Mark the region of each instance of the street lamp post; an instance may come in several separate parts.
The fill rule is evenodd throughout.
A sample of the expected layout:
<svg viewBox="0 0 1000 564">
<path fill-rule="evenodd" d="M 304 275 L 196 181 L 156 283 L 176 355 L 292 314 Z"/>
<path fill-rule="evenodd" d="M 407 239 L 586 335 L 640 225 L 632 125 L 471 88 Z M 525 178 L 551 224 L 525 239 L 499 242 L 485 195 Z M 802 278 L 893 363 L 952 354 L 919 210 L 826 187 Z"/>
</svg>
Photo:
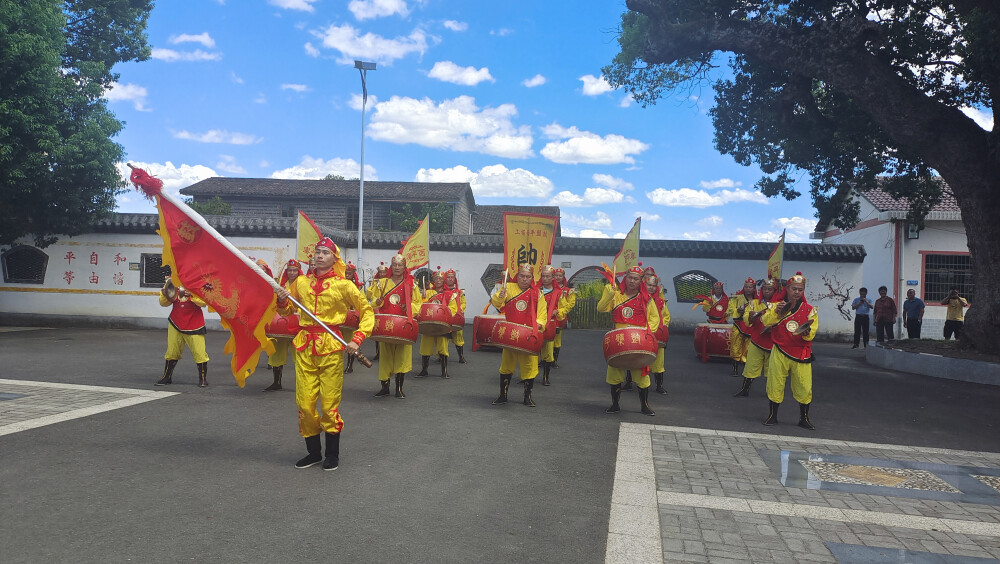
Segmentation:
<svg viewBox="0 0 1000 564">
<path fill-rule="evenodd" d="M 358 213 L 358 230 L 357 265 L 358 271 L 363 268 L 362 260 L 363 234 L 364 178 L 364 148 L 365 118 L 367 97 L 366 78 L 366 74 L 368 70 L 376 70 L 376 63 L 356 60 L 354 66 L 358 69 L 361 77 L 363 92 L 363 102 L 361 118 L 361 151 L 360 174 L 359 208 Z"/>
</svg>

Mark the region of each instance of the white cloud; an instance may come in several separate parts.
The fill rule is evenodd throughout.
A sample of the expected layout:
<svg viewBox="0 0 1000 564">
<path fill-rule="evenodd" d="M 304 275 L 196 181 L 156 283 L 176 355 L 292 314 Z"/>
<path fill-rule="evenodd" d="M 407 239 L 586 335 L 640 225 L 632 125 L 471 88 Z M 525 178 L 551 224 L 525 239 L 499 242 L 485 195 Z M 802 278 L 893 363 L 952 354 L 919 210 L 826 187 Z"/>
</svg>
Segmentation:
<svg viewBox="0 0 1000 564">
<path fill-rule="evenodd" d="M 266 96 L 262 93 L 258 93 L 258 95 L 253 101 L 254 103 L 263 104 L 267 102 L 267 100 Z"/>
<path fill-rule="evenodd" d="M 452 31 L 459 32 L 466 31 L 468 28 L 468 23 L 451 20 L 445 20 L 443 23 L 444 27 Z"/>
<path fill-rule="evenodd" d="M 314 7 L 311 5 L 318 0 L 268 0 L 268 4 L 281 8 L 286 9 L 309 12 L 314 12 Z"/>
<path fill-rule="evenodd" d="M 524 86 L 530 88 L 536 87 L 542 85 L 544 85 L 547 81 L 546 77 L 540 74 L 536 74 L 535 76 L 525 80 L 521 84 Z"/>
<path fill-rule="evenodd" d="M 622 179 L 605 174 L 593 174 L 592 179 L 593 177 L 594 182 L 600 185 L 617 190 L 626 190 L 630 191 L 635 189 L 633 184 Z"/>
<path fill-rule="evenodd" d="M 360 178 L 360 164 L 352 159 L 346 159 L 336 158 L 325 161 L 321 158 L 316 158 L 306 155 L 302 159 L 299 165 L 292 167 L 275 171 L 271 174 L 271 178 L 290 179 L 323 179 L 329 174 L 339 175 L 348 178 Z M 370 165 L 365 165 L 365 180 L 377 180 L 377 171 Z"/>
<path fill-rule="evenodd" d="M 224 130 L 217 130 L 213 129 L 203 133 L 197 133 L 189 132 L 185 130 L 174 132 L 173 137 L 180 139 L 185 139 L 205 143 L 222 143 L 240 145 L 250 145 L 262 141 L 262 139 L 251 134 L 236 132 L 231 132 Z"/>
<path fill-rule="evenodd" d="M 605 239 L 612 237 L 602 231 L 591 229 L 582 229 L 579 233 L 579 238 L 603 238 Z M 616 238 L 624 238 L 624 234 L 623 236 Z"/>
<path fill-rule="evenodd" d="M 162 163 L 153 163 L 130 161 L 133 166 L 144 169 L 149 174 L 163 181 L 163 189 L 168 193 L 180 199 L 184 198 L 178 191 L 183 188 L 207 178 L 219 176 L 213 169 L 203 165 L 191 165 L 183 164 L 178 167 L 169 161 Z M 133 189 L 126 192 L 117 198 L 118 207 L 117 211 L 126 213 L 135 212 L 155 212 L 154 204 L 146 200 Z M 118 163 L 116 167 L 123 178 L 127 180 L 131 172 L 126 163 Z"/>
<path fill-rule="evenodd" d="M 587 96 L 595 96 L 609 92 L 613 90 L 609 83 L 605 80 L 603 76 L 597 77 L 588 74 L 578 78 L 583 82 L 583 94 Z"/>
<path fill-rule="evenodd" d="M 741 186 L 742 183 L 733 181 L 732 179 L 726 178 L 722 178 L 722 179 L 706 181 L 700 181 L 699 184 L 702 189 L 731 188 Z"/>
<path fill-rule="evenodd" d="M 593 218 L 567 213 L 561 213 L 561 222 L 566 223 L 588 229 L 600 230 L 601 229 L 612 229 L 612 221 L 609 215 L 601 211 L 597 211 Z"/>
<path fill-rule="evenodd" d="M 658 232 L 654 232 L 650 230 L 644 229 L 640 229 L 641 236 L 644 240 L 649 239 L 661 240 L 669 238 L 665 234 Z M 621 235 L 623 239 L 628 233 Z"/>
<path fill-rule="evenodd" d="M 361 111 L 363 104 L 363 96 L 359 93 L 353 93 L 348 103 L 348 107 L 357 111 Z M 375 95 L 369 94 L 366 106 L 366 111 L 371 111 L 378 102 L 378 99 Z"/>
<path fill-rule="evenodd" d="M 547 203 L 550 205 L 569 207 L 585 207 L 603 205 L 617 203 L 621 203 L 624 199 L 624 194 L 615 190 L 604 188 L 586 188 L 582 196 L 574 194 L 568 191 L 561 191 Z"/>
<path fill-rule="evenodd" d="M 961 111 L 976 122 L 981 127 L 987 131 L 992 131 L 994 127 L 994 114 L 991 112 L 986 112 L 976 108 L 970 107 L 962 107 Z"/>
<path fill-rule="evenodd" d="M 311 90 L 307 85 L 300 84 L 286 83 L 281 85 L 281 90 L 290 90 L 301 93 L 306 92 Z"/>
<path fill-rule="evenodd" d="M 391 16 L 397 14 L 404 17 L 410 13 L 405 1 L 401 0 L 352 0 L 348 5 L 348 9 L 354 14 L 355 18 L 360 21 L 382 17 Z"/>
<path fill-rule="evenodd" d="M 310 42 L 306 42 L 304 45 L 304 49 L 307 55 L 315 58 L 320 56 L 320 51 Z"/>
<path fill-rule="evenodd" d="M 140 111 L 152 111 L 146 105 L 148 92 L 146 88 L 135 84 L 129 83 L 124 84 L 114 83 L 105 93 L 105 98 L 110 102 L 128 101 L 132 103 L 135 110 Z"/>
<path fill-rule="evenodd" d="M 190 34 L 182 34 L 171 36 L 168 41 L 172 44 L 176 44 L 188 42 L 200 43 L 202 45 L 207 48 L 211 48 L 215 47 L 215 42 L 208 32 L 204 32 L 196 35 Z"/>
<path fill-rule="evenodd" d="M 207 52 L 197 49 L 192 52 L 181 52 L 170 49 L 158 48 L 151 49 L 151 58 L 167 62 L 176 62 L 180 61 L 187 62 L 216 61 L 222 58 L 221 53 L 215 52 Z"/>
<path fill-rule="evenodd" d="M 584 207 L 587 205 L 582 197 L 569 191 L 559 191 L 546 205 L 557 206 L 564 208 L 569 207 Z"/>
<path fill-rule="evenodd" d="M 682 233 L 682 235 L 685 239 L 692 240 L 708 240 L 713 234 L 709 231 L 692 231 Z"/>
<path fill-rule="evenodd" d="M 512 34 L 514 30 L 507 28 L 501 28 L 497 30 L 491 30 L 489 35 L 494 35 L 502 37 Z"/>
<path fill-rule="evenodd" d="M 657 221 L 662 218 L 660 215 L 647 212 L 638 211 L 633 213 L 635 217 L 641 217 L 643 221 L 648 221 L 652 222 Z"/>
<path fill-rule="evenodd" d="M 744 228 L 737 228 L 735 231 L 735 237 L 737 241 L 748 241 L 771 242 L 776 242 L 779 238 L 781 234 L 780 232 L 769 231 L 759 232 Z M 786 236 L 786 240 L 793 240 L 793 236 Z"/>
<path fill-rule="evenodd" d="M 235 83 L 240 85 L 244 84 L 244 79 L 238 75 L 234 72 L 231 72 L 231 80 Z"/>
<path fill-rule="evenodd" d="M 564 164 L 618 164 L 622 163 L 635 164 L 633 156 L 648 149 L 650 145 L 615 134 L 610 134 L 603 137 L 588 131 L 582 131 L 575 127 L 566 128 L 554 123 L 541 129 L 548 138 L 567 140 L 549 142 L 541 151 L 542 156 L 553 162 Z"/>
<path fill-rule="evenodd" d="M 619 107 L 626 108 L 630 107 L 634 101 L 634 97 L 631 93 L 627 93 L 622 99 L 619 103 Z"/>
<path fill-rule="evenodd" d="M 772 219 L 771 226 L 786 229 L 790 232 L 795 232 L 796 236 L 800 234 L 807 234 L 812 233 L 817 223 L 816 219 L 797 217 L 788 218 L 784 217 Z M 789 232 L 789 237 L 792 235 Z"/>
<path fill-rule="evenodd" d="M 659 188 L 645 194 L 652 203 L 670 207 L 692 207 L 699 208 L 719 206 L 734 202 L 749 202 L 767 204 L 767 198 L 759 192 L 739 189 L 735 190 L 722 190 L 711 194 L 703 190 L 695 190 L 688 188 L 683 188 L 675 190 L 667 190 L 663 188 Z"/>
<path fill-rule="evenodd" d="M 230 155 L 220 154 L 219 157 L 219 161 L 216 165 L 216 169 L 233 174 L 241 174 L 245 175 L 247 172 L 244 168 L 237 163 L 235 157 Z"/>
<path fill-rule="evenodd" d="M 713 227 L 721 225 L 723 222 L 723 218 L 717 215 L 711 215 L 695 222 L 699 225 L 704 226 L 709 226 Z"/>
<path fill-rule="evenodd" d="M 504 165 L 498 164 L 484 167 L 477 173 L 461 165 L 446 169 L 421 169 L 416 173 L 415 182 L 469 182 L 476 197 L 498 197 L 543 198 L 548 197 L 554 189 L 553 183 L 547 178 L 521 168 L 507 169 Z"/>
<path fill-rule="evenodd" d="M 336 59 L 338 63 L 353 65 L 353 61 L 357 59 L 371 60 L 385 64 L 391 64 L 394 60 L 399 59 L 411 53 L 424 54 L 428 47 L 428 37 L 423 31 L 418 29 L 411 32 L 409 36 L 392 39 L 387 39 L 369 32 L 363 35 L 356 29 L 348 24 L 339 26 L 331 25 L 321 31 L 313 32 L 315 36 L 321 39 L 323 47 L 339 51 L 340 55 Z"/>
<path fill-rule="evenodd" d="M 531 148 L 533 138 L 528 126 L 515 126 L 511 120 L 518 113 L 514 104 L 504 104 L 494 108 L 478 108 L 473 97 L 463 96 L 437 103 L 428 98 L 418 99 L 394 96 L 388 100 L 376 105 L 369 129 L 369 136 L 373 139 L 400 144 L 413 143 L 428 147 L 455 151 L 478 152 L 508 158 L 525 158 L 533 155 Z"/>
<path fill-rule="evenodd" d="M 445 82 L 469 86 L 474 86 L 481 82 L 486 81 L 495 82 L 495 80 L 491 75 L 487 66 L 477 70 L 474 66 L 465 67 L 461 67 L 450 61 L 440 61 L 435 63 L 428 76 Z"/>
</svg>

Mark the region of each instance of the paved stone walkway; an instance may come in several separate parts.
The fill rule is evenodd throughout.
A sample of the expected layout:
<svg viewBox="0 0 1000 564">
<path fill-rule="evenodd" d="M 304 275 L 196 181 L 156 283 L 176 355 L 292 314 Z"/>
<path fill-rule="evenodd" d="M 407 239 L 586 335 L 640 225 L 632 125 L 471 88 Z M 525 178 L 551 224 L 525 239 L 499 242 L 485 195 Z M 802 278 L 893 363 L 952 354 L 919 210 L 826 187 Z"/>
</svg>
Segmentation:
<svg viewBox="0 0 1000 564">
<path fill-rule="evenodd" d="M 622 423 L 620 434 L 606 556 L 607 563 L 668 562 L 869 562 L 958 563 L 993 562 L 1000 557 L 1000 454 L 650 425 Z"/>
</svg>

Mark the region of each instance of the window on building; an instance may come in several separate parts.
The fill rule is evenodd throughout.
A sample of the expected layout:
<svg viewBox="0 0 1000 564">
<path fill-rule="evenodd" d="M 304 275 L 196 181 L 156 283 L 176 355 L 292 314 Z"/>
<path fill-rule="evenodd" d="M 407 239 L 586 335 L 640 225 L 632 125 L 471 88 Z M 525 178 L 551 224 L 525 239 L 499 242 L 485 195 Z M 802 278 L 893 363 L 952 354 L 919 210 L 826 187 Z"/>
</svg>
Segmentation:
<svg viewBox="0 0 1000 564">
<path fill-rule="evenodd" d="M 298 212 L 296 206 L 292 205 L 287 205 L 283 204 L 281 207 L 281 217 L 296 217 Z"/>
<path fill-rule="evenodd" d="M 350 231 L 356 231 L 358 228 L 358 206 L 346 206 L 345 226 L 345 230 Z M 369 206 L 364 209 L 366 229 L 373 229 L 374 221 L 374 212 L 373 207 Z"/>
<path fill-rule="evenodd" d="M 974 288 L 972 275 L 971 258 L 969 254 L 924 254 L 924 263 L 923 298 L 927 303 L 941 302 L 949 293 L 951 288 L 957 288 L 961 296 L 965 297 L 970 303 L 974 302 Z"/>
<path fill-rule="evenodd" d="M 163 286 L 166 278 L 170 276 L 170 267 L 161 263 L 162 254 L 149 254 L 141 253 L 140 270 L 140 287 L 154 287 L 159 288 Z"/>
<path fill-rule="evenodd" d="M 44 280 L 48 257 L 46 253 L 34 247 L 25 245 L 19 245 L 5 251 L 0 258 L 5 283 L 17 283 L 42 284 Z"/>
<path fill-rule="evenodd" d="M 702 299 L 695 297 L 699 295 L 710 296 L 716 279 L 710 275 L 702 271 L 692 270 L 673 277 L 674 286 L 678 302 L 685 303 L 698 303 Z"/>
</svg>

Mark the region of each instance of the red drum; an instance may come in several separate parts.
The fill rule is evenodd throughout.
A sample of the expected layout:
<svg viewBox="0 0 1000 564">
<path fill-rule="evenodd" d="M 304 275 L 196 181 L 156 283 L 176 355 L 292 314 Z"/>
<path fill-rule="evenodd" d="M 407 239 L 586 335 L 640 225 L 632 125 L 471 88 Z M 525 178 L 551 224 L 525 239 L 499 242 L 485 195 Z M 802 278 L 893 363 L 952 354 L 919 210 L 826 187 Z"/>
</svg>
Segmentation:
<svg viewBox="0 0 1000 564">
<path fill-rule="evenodd" d="M 405 316 L 389 314 L 375 314 L 375 323 L 372 334 L 372 339 L 379 342 L 397 345 L 411 345 L 415 343 L 419 332 L 417 320 L 412 320 Z"/>
<path fill-rule="evenodd" d="M 271 321 L 265 325 L 265 333 L 267 337 L 278 339 L 292 339 L 300 332 L 299 319 L 296 314 L 292 314 L 286 317 L 279 314 L 275 314 Z"/>
<path fill-rule="evenodd" d="M 458 331 L 463 330 L 466 322 L 465 314 L 464 313 L 456 313 L 452 318 L 451 322 L 451 326 L 452 330 Z"/>
<path fill-rule="evenodd" d="M 360 313 L 356 310 L 348 310 L 345 321 L 339 326 L 344 334 L 346 338 L 350 338 L 354 331 L 358 329 L 360 324 Z"/>
<path fill-rule="evenodd" d="M 497 322 L 505 319 L 505 315 L 479 315 L 474 317 L 473 328 L 473 339 L 472 350 L 475 351 L 484 346 L 496 346 L 496 344 L 492 339 L 492 332 Z"/>
<path fill-rule="evenodd" d="M 539 355 L 543 344 L 541 334 L 533 328 L 504 320 L 498 320 L 495 325 L 491 334 L 491 338 L 495 345 L 507 350 L 535 355 Z"/>
<path fill-rule="evenodd" d="M 618 369 L 637 370 L 650 365 L 655 361 L 659 346 L 653 334 L 644 327 L 625 327 L 609 331 L 605 336 L 603 342 L 603 352 L 608 365 Z"/>
<path fill-rule="evenodd" d="M 667 326 L 661 325 L 658 329 L 656 333 L 656 338 L 660 347 L 666 347 L 668 343 L 669 337 L 669 330 Z"/>
<path fill-rule="evenodd" d="M 554 341 L 556 335 L 558 322 L 554 320 L 550 320 L 547 324 L 543 333 L 543 341 L 546 342 Z"/>
<path fill-rule="evenodd" d="M 729 358 L 729 336 L 733 326 L 729 324 L 701 323 L 697 325 L 694 335 L 694 345 L 696 353 L 701 359 L 703 363 L 708 361 L 709 356 Z"/>
<path fill-rule="evenodd" d="M 452 315 L 447 306 L 436 303 L 424 303 L 421 307 L 419 318 L 419 333 L 424 335 L 433 336 L 444 336 L 452 331 L 451 323 Z"/>
</svg>

